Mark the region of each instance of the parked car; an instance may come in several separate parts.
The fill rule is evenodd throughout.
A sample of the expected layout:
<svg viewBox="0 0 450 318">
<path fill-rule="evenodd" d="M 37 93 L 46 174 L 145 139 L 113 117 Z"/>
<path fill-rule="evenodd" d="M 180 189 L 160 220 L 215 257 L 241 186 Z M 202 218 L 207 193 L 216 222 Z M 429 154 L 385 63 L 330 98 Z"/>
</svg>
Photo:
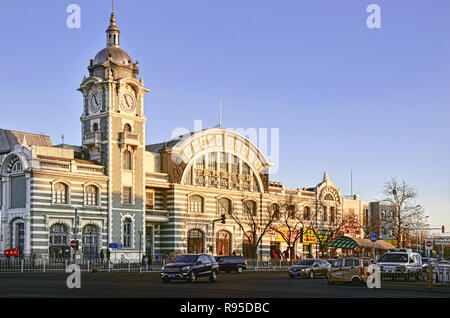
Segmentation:
<svg viewBox="0 0 450 318">
<path fill-rule="evenodd" d="M 339 259 L 325 259 L 326 262 L 327 260 L 328 264 L 329 262 L 331 266 L 332 265 Z"/>
<path fill-rule="evenodd" d="M 324 260 L 314 259 L 305 259 L 299 261 L 288 269 L 289 278 L 302 277 L 306 278 L 307 277 L 313 279 L 320 276 L 325 277 L 328 271 L 331 266 L 332 265 Z"/>
<path fill-rule="evenodd" d="M 354 285 L 360 285 L 365 283 L 367 278 L 369 275 L 368 270 L 368 266 L 372 263 L 368 257 L 351 257 L 347 258 L 341 258 L 335 261 L 327 275 L 327 280 L 330 285 L 334 285 L 336 283 L 351 283 Z"/>
<path fill-rule="evenodd" d="M 396 279 L 401 278 L 407 281 L 414 279 L 417 280 L 421 280 L 423 268 L 422 267 L 422 259 L 418 253 L 414 252 L 410 249 L 393 249 L 383 255 L 380 262 L 377 264 L 380 266 L 381 276 L 382 279 L 387 278 Z"/>
<path fill-rule="evenodd" d="M 211 282 L 215 282 L 218 278 L 219 266 L 213 256 L 208 254 L 185 254 L 180 256 L 179 256 L 172 262 L 162 267 L 160 275 L 163 282 L 166 283 L 173 279 L 180 280 L 186 280 L 195 283 L 200 278 L 208 278 Z"/>
<path fill-rule="evenodd" d="M 219 266 L 219 270 L 222 271 L 226 271 L 224 272 L 229 273 L 232 271 L 236 271 L 237 274 L 242 273 L 243 270 L 247 269 L 247 263 L 244 257 L 242 256 L 219 256 L 215 258 Z"/>
</svg>

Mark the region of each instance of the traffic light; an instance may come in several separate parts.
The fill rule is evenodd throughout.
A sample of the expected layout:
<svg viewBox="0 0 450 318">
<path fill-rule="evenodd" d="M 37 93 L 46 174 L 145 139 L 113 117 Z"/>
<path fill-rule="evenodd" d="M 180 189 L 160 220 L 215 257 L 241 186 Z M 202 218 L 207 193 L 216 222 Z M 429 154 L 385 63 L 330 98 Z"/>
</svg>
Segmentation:
<svg viewBox="0 0 450 318">
<path fill-rule="evenodd" d="M 221 223 L 225 224 L 225 218 L 226 218 L 225 214 L 222 214 L 221 217 Z"/>
<path fill-rule="evenodd" d="M 445 226 L 442 226 L 442 233 L 445 233 Z"/>
</svg>

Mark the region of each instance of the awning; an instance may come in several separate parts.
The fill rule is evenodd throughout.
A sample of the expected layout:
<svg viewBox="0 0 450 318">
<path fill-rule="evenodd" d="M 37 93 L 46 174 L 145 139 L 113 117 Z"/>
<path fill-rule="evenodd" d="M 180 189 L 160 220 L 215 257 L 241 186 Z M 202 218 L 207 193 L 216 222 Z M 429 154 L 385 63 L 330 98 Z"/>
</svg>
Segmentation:
<svg viewBox="0 0 450 318">
<path fill-rule="evenodd" d="M 342 248 L 346 249 L 369 248 L 376 247 L 374 248 L 380 249 L 387 250 L 396 248 L 391 244 L 381 240 L 379 240 L 374 243 L 367 239 L 359 238 L 352 238 L 344 236 L 340 236 L 331 240 L 328 246 L 331 247 Z"/>
</svg>

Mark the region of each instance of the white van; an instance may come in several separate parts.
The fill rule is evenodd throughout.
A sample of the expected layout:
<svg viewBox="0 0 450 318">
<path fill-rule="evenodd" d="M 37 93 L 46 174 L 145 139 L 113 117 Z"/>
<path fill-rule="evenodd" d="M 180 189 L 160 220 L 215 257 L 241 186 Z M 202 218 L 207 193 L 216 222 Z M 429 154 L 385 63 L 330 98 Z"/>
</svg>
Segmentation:
<svg viewBox="0 0 450 318">
<path fill-rule="evenodd" d="M 418 253 L 414 252 L 410 249 L 392 249 L 383 255 L 381 259 L 378 263 L 380 267 L 382 279 L 389 278 L 393 279 L 401 278 L 407 281 L 414 280 L 422 280 L 422 261 L 421 257 Z"/>
</svg>

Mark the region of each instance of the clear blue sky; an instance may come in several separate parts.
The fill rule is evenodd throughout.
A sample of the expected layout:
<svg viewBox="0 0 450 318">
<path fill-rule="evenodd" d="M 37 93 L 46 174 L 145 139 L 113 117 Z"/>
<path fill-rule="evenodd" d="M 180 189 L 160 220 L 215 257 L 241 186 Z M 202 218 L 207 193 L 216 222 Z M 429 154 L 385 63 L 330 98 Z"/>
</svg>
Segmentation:
<svg viewBox="0 0 450 318">
<path fill-rule="evenodd" d="M 223 127 L 280 128 L 280 154 L 279 171 L 270 178 L 292 188 L 313 186 L 320 182 L 325 170 L 345 194 L 350 194 L 350 170 L 353 170 L 354 191 L 367 201 L 379 199 L 383 181 L 392 176 L 402 177 L 421 191 L 421 202 L 434 225 L 445 225 L 450 229 L 449 155 L 450 47 L 450 2 L 446 0 L 422 1 L 384 0 L 284 0 L 181 0 L 135 1 L 115 0 L 115 9 L 121 34 L 121 45 L 139 64 L 141 74 L 151 91 L 146 98 L 147 144 L 169 140 L 174 127 L 193 129 L 193 120 L 202 119 L 205 126 L 217 125 L 218 96 L 223 95 Z M 66 143 L 81 144 L 80 117 L 82 110 L 82 95 L 76 90 L 87 71 L 88 62 L 105 44 L 105 31 L 109 21 L 111 1 L 61 0 L 22 1 L 2 0 L 0 7 L 1 48 L 0 63 L 0 128 L 48 134 L 56 145 L 64 134 Z M 81 6 L 81 29 L 68 29 L 66 7 L 72 2 Z M 381 6 L 381 29 L 368 29 L 366 8 L 371 2 Z"/>
</svg>

